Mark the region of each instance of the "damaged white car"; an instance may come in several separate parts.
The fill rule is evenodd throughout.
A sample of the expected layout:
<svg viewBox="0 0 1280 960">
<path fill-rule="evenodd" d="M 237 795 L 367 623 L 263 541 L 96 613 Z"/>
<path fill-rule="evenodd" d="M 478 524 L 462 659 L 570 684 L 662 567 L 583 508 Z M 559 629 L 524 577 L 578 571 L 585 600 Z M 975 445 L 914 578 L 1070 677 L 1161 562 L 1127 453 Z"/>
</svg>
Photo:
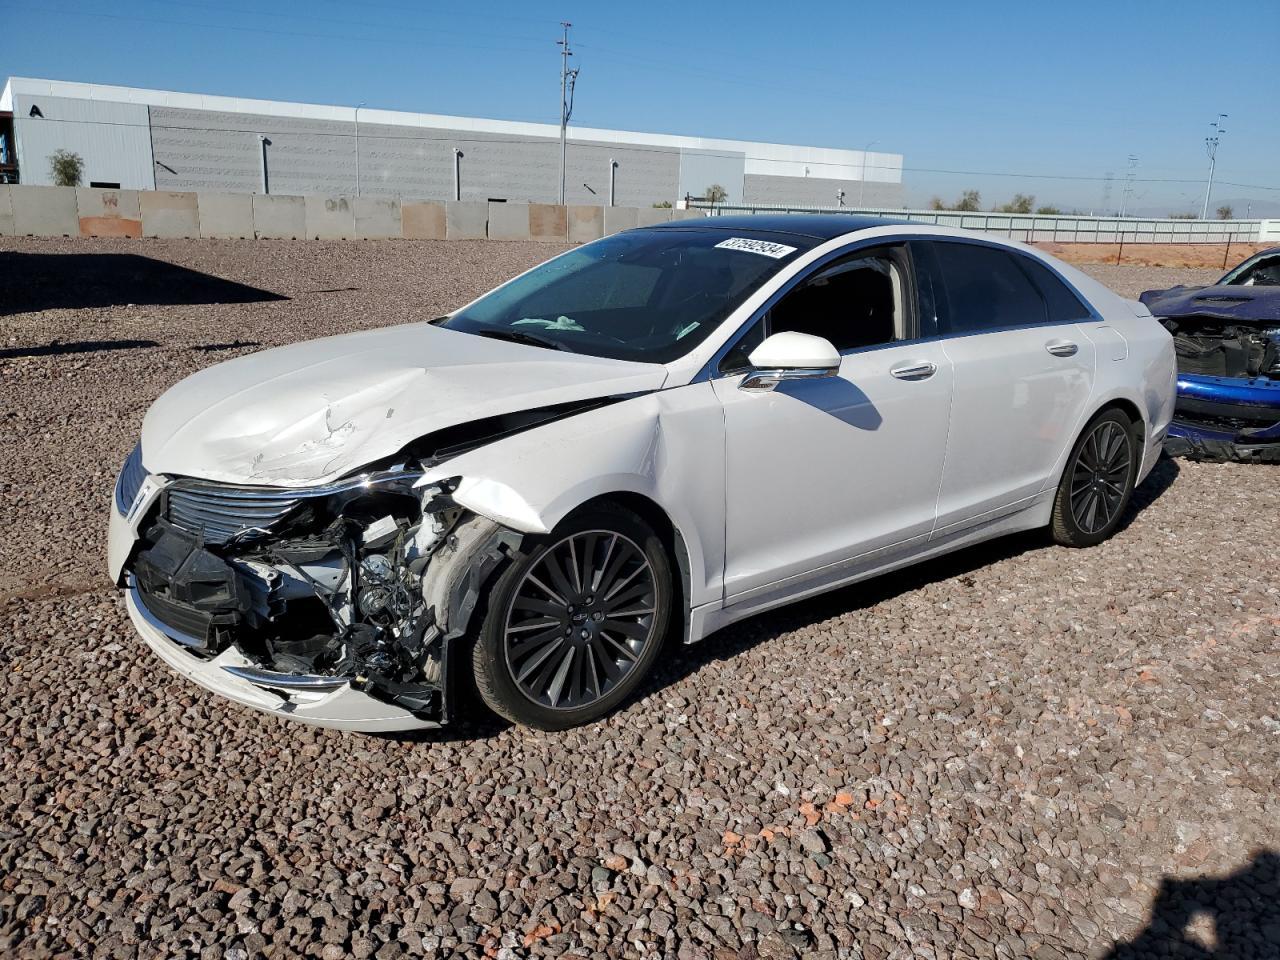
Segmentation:
<svg viewBox="0 0 1280 960">
<path fill-rule="evenodd" d="M 851 216 L 763 216 L 686 221 L 622 233 L 567 252 L 441 319 L 276 348 L 203 370 L 172 388 L 153 405 L 115 487 L 108 563 L 142 639 L 177 672 L 239 703 L 306 722 L 372 732 L 441 725 L 457 712 L 459 683 L 473 683 L 492 710 L 520 723 L 555 729 L 599 718 L 634 692 L 671 638 L 691 643 L 744 616 L 1006 532 L 1045 526 L 1061 544 L 1093 545 L 1116 529 L 1134 486 L 1156 462 L 1174 406 L 1174 354 L 1169 335 L 1144 308 L 1030 248 L 961 231 Z"/>
</svg>

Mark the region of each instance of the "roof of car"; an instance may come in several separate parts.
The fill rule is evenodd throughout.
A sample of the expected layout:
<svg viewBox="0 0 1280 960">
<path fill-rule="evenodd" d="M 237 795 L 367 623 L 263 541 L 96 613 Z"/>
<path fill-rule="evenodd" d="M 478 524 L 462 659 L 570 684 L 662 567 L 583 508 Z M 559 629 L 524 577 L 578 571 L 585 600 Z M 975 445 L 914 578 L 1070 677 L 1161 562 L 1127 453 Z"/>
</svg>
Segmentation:
<svg viewBox="0 0 1280 960">
<path fill-rule="evenodd" d="M 739 233 L 753 232 L 786 233 L 825 241 L 854 232 L 880 226 L 908 224 L 909 221 L 854 214 L 809 214 L 764 213 L 756 214 L 719 216 L 672 221 L 655 225 L 655 229 L 713 229 Z"/>
</svg>

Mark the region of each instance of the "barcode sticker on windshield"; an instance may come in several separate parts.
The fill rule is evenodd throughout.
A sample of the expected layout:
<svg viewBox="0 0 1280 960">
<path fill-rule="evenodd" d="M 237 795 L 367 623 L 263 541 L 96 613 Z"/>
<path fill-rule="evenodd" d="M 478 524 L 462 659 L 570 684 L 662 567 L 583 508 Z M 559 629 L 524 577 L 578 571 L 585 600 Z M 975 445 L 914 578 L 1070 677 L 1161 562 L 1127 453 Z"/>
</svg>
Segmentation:
<svg viewBox="0 0 1280 960">
<path fill-rule="evenodd" d="M 797 248 L 779 243 L 755 239 L 734 237 L 714 245 L 718 248 L 731 249 L 754 253 L 776 259 L 780 259 L 794 252 Z"/>
</svg>

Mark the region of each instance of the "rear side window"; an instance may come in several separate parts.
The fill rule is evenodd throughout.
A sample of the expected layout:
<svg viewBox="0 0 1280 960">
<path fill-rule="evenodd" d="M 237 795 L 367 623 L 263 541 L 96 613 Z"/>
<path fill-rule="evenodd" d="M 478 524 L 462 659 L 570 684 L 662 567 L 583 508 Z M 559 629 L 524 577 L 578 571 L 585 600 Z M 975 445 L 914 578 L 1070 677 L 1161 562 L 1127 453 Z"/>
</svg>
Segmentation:
<svg viewBox="0 0 1280 960">
<path fill-rule="evenodd" d="M 933 246 L 948 304 L 946 326 L 941 333 L 966 333 L 1043 323 L 1049 318 L 1045 301 L 1028 276 L 1011 255 L 997 248 L 959 242 L 935 242 Z"/>
<path fill-rule="evenodd" d="M 1049 321 L 1055 323 L 1077 322 L 1091 318 L 1091 311 L 1070 288 L 1041 263 L 1029 257 L 1019 256 L 1016 261 L 1030 276 L 1044 297 L 1048 312 Z"/>
</svg>

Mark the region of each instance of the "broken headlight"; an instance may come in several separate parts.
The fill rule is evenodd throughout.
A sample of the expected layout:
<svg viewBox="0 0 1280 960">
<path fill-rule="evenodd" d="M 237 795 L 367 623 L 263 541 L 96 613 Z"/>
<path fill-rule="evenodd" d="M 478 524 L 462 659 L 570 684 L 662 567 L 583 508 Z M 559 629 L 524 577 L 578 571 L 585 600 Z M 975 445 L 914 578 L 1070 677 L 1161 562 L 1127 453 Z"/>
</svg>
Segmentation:
<svg viewBox="0 0 1280 960">
<path fill-rule="evenodd" d="M 141 443 L 138 443 L 133 449 L 124 462 L 116 483 L 114 496 L 116 508 L 121 515 L 127 515 L 147 475 L 142 463 Z"/>
</svg>

